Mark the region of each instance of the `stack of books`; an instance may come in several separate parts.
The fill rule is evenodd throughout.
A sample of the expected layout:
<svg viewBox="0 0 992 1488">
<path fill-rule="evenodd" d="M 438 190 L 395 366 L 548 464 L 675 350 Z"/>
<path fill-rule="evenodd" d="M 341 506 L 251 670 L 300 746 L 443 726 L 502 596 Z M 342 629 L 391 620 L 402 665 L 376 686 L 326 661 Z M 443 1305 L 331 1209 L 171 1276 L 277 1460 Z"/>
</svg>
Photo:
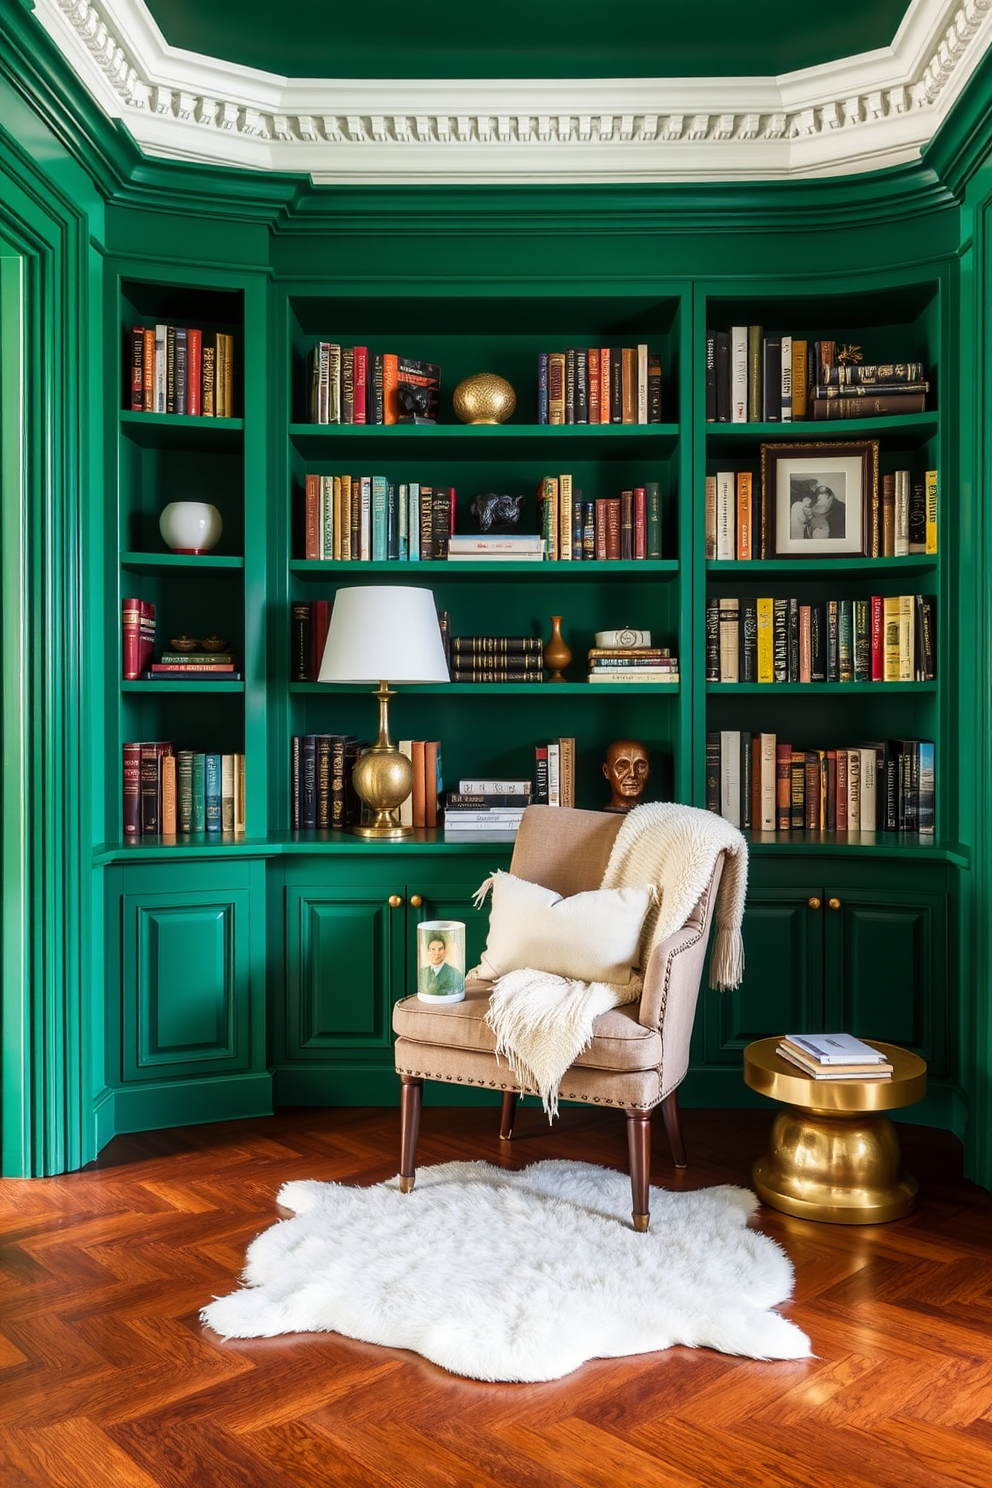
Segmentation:
<svg viewBox="0 0 992 1488">
<path fill-rule="evenodd" d="M 159 662 L 153 662 L 141 672 L 141 680 L 163 680 L 178 679 L 212 681 L 241 681 L 243 673 L 237 667 L 234 655 L 229 651 L 217 651 L 198 650 L 194 651 L 172 651 L 162 652 Z"/>
<path fill-rule="evenodd" d="M 531 800 L 531 782 L 511 779 L 460 779 L 458 791 L 450 791 L 446 794 L 444 806 L 444 826 L 446 833 L 462 832 L 474 834 L 483 833 L 514 833 L 518 827 L 524 810 Z"/>
<path fill-rule="evenodd" d="M 819 1034 L 788 1034 L 777 1047 L 778 1055 L 815 1079 L 880 1080 L 892 1077 L 893 1067 L 883 1054 L 870 1045 L 846 1033 L 823 1033 Z"/>
<path fill-rule="evenodd" d="M 648 646 L 591 647 L 588 653 L 588 681 L 592 683 L 648 683 L 677 684 L 679 680 L 678 659 L 672 657 L 669 648 Z"/>
<path fill-rule="evenodd" d="M 466 562 L 489 561 L 511 561 L 542 562 L 545 556 L 545 539 L 537 534 L 512 533 L 496 535 L 476 534 L 451 536 L 447 543 L 447 561 Z"/>
<path fill-rule="evenodd" d="M 452 681 L 474 683 L 505 683 L 526 682 L 539 683 L 543 680 L 544 668 L 543 656 L 544 644 L 540 637 L 517 635 L 487 635 L 469 636 L 453 635 L 450 641 L 450 668 Z"/>
</svg>

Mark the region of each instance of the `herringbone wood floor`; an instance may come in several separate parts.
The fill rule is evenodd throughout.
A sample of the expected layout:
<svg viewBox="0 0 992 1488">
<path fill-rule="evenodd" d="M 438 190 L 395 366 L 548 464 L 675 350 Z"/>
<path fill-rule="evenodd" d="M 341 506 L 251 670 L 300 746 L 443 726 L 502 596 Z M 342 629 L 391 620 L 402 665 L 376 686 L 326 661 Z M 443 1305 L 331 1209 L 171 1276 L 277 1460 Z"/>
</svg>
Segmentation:
<svg viewBox="0 0 992 1488">
<path fill-rule="evenodd" d="M 788 1313 L 810 1334 L 817 1357 L 811 1361 L 762 1363 L 682 1348 L 626 1360 L 594 1362 L 562 1381 L 535 1386 L 482 1384 L 452 1377 L 414 1355 L 322 1335 L 225 1344 L 200 1326 L 197 1309 L 212 1296 L 232 1289 L 249 1239 L 276 1219 L 273 1194 L 290 1177 L 375 1182 L 396 1173 L 398 1113 L 373 1109 L 286 1111 L 272 1118 L 116 1139 L 91 1169 L 59 1179 L 0 1182 L 0 1479 L 6 1488 L 425 1488 L 641 1488 L 866 1488 L 988 1488 L 992 1480 L 992 1196 L 962 1180 L 958 1144 L 945 1133 L 902 1127 L 906 1164 L 922 1182 L 920 1208 L 907 1220 L 867 1229 L 808 1224 L 762 1209 L 759 1224 L 786 1247 L 797 1269 L 796 1293 Z M 520 1109 L 514 1143 L 501 1155 L 495 1110 L 427 1109 L 421 1138 L 420 1163 L 481 1156 L 520 1167 L 545 1156 L 565 1156 L 625 1167 L 624 1119 L 612 1113 L 570 1108 L 550 1135 L 541 1111 L 530 1102 Z M 683 1117 L 691 1167 L 681 1180 L 671 1169 L 663 1132 L 657 1134 L 653 1181 L 689 1187 L 749 1180 L 750 1162 L 763 1148 L 771 1117 L 763 1112 L 686 1112 Z"/>
</svg>

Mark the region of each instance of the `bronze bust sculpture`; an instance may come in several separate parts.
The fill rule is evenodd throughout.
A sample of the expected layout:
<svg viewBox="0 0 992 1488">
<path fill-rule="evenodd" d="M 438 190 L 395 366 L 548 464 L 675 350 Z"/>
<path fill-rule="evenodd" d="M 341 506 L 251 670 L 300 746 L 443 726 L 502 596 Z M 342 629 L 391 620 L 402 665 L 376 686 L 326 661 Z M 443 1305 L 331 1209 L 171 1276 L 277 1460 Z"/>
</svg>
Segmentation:
<svg viewBox="0 0 992 1488">
<path fill-rule="evenodd" d="M 610 812 L 625 813 L 640 804 L 650 771 L 648 755 L 645 745 L 633 740 L 618 740 L 609 745 L 602 770 L 611 787 L 611 801 L 604 809 Z"/>
</svg>

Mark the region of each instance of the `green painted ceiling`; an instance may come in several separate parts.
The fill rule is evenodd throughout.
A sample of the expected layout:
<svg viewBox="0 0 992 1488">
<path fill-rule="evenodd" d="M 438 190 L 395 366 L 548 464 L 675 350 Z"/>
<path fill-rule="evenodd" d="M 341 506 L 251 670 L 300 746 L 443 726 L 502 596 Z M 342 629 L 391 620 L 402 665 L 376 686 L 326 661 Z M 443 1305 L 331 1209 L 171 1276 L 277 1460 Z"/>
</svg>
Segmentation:
<svg viewBox="0 0 992 1488">
<path fill-rule="evenodd" d="M 699 0 L 695 5 L 663 0 L 497 0 L 490 9 L 467 7 L 463 0 L 380 0 L 337 7 L 324 0 L 292 0 L 286 6 L 255 0 L 145 0 L 167 41 L 177 47 L 289 77 L 392 78 L 438 78 L 771 76 L 832 61 L 890 44 L 909 0 L 867 0 L 860 5 L 801 5 L 789 0 Z"/>
</svg>

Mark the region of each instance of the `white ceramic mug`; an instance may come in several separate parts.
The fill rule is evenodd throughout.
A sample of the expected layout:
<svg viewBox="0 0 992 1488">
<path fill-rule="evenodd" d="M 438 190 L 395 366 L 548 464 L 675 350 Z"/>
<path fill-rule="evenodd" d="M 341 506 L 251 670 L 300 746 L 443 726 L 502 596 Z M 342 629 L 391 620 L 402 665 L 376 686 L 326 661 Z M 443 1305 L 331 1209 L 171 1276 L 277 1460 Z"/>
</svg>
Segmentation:
<svg viewBox="0 0 992 1488">
<path fill-rule="evenodd" d="M 465 926 L 463 922 L 448 920 L 433 920 L 417 923 L 417 996 L 421 1000 L 431 1004 L 460 1002 L 465 998 Z"/>
</svg>

